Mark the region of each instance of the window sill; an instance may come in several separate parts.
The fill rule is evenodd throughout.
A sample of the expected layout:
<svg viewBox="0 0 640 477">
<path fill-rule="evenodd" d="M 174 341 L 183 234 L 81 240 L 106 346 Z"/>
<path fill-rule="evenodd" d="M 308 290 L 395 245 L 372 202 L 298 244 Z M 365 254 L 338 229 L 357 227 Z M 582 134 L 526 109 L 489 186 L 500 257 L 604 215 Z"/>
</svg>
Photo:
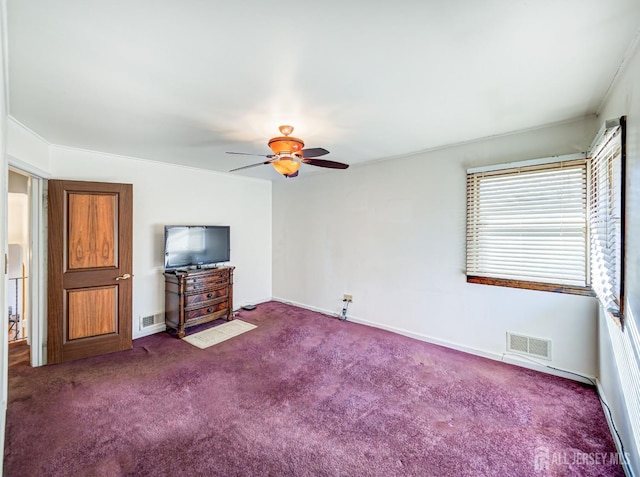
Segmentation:
<svg viewBox="0 0 640 477">
<path fill-rule="evenodd" d="M 507 287 L 524 289 L 551 292 L 557 293 L 578 295 L 595 297 L 595 294 L 590 287 L 585 287 L 566 285 L 544 283 L 527 281 L 494 278 L 475 276 L 467 276 L 467 282 L 471 283 Z"/>
</svg>

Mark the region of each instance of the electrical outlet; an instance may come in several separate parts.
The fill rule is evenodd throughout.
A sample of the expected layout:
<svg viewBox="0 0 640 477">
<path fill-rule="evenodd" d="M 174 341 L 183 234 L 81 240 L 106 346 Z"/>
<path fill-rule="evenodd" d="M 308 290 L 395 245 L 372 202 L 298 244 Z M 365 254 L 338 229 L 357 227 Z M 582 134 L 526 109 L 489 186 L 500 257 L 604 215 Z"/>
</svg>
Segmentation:
<svg viewBox="0 0 640 477">
<path fill-rule="evenodd" d="M 344 294 L 343 297 L 343 301 L 352 302 L 353 300 L 353 298 L 351 294 Z"/>
</svg>

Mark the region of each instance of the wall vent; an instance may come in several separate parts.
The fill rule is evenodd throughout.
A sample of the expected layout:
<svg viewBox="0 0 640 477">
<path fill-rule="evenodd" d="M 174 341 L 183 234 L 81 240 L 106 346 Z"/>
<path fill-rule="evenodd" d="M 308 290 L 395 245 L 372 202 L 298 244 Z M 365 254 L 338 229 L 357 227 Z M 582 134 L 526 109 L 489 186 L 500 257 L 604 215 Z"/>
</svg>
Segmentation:
<svg viewBox="0 0 640 477">
<path fill-rule="evenodd" d="M 551 341 L 544 339 L 515 334 L 507 332 L 507 351 L 518 353 L 545 359 L 551 360 Z"/>
<path fill-rule="evenodd" d="M 143 330 L 150 327 L 164 323 L 164 313 L 157 313 L 157 314 L 146 316 L 140 318 L 140 329 Z"/>
</svg>

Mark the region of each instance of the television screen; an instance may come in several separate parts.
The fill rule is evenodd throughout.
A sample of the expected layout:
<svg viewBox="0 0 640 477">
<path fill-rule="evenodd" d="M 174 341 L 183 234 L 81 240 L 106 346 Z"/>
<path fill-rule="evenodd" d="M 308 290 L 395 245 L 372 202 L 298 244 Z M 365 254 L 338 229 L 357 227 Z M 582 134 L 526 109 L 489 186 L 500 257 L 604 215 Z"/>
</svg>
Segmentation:
<svg viewBox="0 0 640 477">
<path fill-rule="evenodd" d="M 209 265 L 230 261 L 230 226 L 165 226 L 165 269 L 196 266 Z"/>
</svg>

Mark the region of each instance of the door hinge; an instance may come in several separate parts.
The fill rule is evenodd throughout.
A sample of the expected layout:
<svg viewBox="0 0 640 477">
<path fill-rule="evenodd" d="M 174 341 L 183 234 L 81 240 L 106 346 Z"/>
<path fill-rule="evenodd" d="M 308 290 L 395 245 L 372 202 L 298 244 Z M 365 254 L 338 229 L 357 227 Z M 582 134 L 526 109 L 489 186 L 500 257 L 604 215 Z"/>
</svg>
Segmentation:
<svg viewBox="0 0 640 477">
<path fill-rule="evenodd" d="M 4 272 L 6 276 L 8 273 L 8 257 L 7 253 L 3 254 L 5 255 L 4 267 L 5 271 Z"/>
</svg>

